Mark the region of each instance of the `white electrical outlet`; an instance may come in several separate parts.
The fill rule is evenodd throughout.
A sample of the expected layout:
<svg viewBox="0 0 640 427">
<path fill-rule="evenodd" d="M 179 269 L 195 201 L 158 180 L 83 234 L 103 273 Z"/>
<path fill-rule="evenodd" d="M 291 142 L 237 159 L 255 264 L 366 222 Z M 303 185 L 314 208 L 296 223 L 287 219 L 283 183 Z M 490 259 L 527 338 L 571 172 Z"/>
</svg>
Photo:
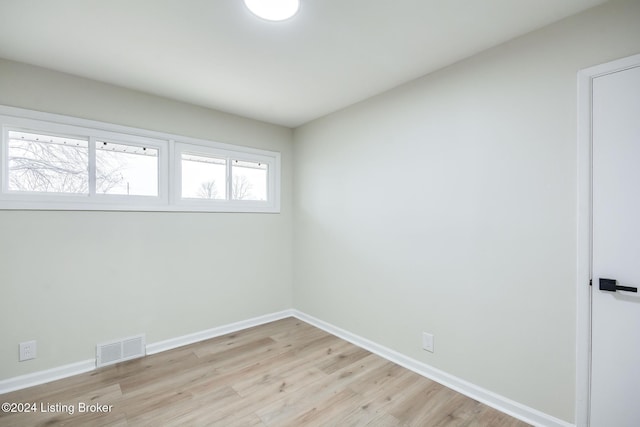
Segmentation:
<svg viewBox="0 0 640 427">
<path fill-rule="evenodd" d="M 434 336 L 431 334 L 424 332 L 423 331 L 422 342 L 422 346 L 424 350 L 434 353 Z"/>
<path fill-rule="evenodd" d="M 19 344 L 19 361 L 24 361 L 36 358 L 36 351 L 37 349 L 36 340 L 31 341 L 23 342 Z"/>
</svg>

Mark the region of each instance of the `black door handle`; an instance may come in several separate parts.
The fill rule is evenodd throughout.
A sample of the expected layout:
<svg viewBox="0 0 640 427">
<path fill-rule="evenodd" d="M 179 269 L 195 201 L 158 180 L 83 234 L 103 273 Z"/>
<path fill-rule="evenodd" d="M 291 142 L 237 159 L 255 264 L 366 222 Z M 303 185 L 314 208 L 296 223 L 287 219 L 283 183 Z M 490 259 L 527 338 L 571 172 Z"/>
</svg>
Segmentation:
<svg viewBox="0 0 640 427">
<path fill-rule="evenodd" d="M 599 283 L 599 289 L 605 291 L 609 291 L 614 292 L 618 290 L 637 293 L 638 291 L 637 287 L 620 286 L 616 285 L 617 281 L 614 279 L 610 279 L 600 278 Z"/>
</svg>

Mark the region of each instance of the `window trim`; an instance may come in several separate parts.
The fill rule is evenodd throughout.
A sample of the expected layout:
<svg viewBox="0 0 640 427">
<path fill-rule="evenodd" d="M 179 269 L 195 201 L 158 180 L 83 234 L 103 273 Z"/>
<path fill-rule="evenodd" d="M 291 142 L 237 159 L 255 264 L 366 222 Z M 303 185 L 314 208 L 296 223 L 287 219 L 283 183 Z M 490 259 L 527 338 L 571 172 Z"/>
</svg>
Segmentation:
<svg viewBox="0 0 640 427">
<path fill-rule="evenodd" d="M 130 200 L 135 201 L 154 203 L 168 203 L 168 165 L 166 161 L 168 157 L 168 145 L 163 141 L 145 138 L 144 141 L 137 137 L 126 140 L 119 138 L 93 137 L 93 135 L 90 140 L 90 179 L 96 179 L 95 173 L 97 170 L 97 142 L 104 142 L 139 147 L 149 147 L 158 150 L 158 174 L 157 178 L 158 186 L 158 196 L 128 195 L 102 194 L 95 192 L 93 196 L 97 200 L 101 200 L 106 203 L 112 201 L 124 203 Z M 91 176 L 91 168 L 93 169 L 95 175 Z M 94 186 L 90 190 L 95 190 L 96 182 L 94 182 Z"/>
<path fill-rule="evenodd" d="M 1 148 L 0 153 L 0 210 L 54 210 L 204 212 L 235 212 L 280 213 L 280 152 L 271 151 L 148 130 L 78 118 L 0 105 Z M 95 190 L 95 181 L 90 187 L 90 194 L 34 193 L 8 191 L 8 148 L 7 139 L 9 130 L 33 131 L 81 138 L 89 140 L 89 180 L 95 180 L 96 140 L 105 139 L 109 142 L 151 147 L 158 150 L 158 196 L 142 196 L 108 195 L 91 193 L 91 189 Z M 249 161 L 260 161 L 268 164 L 267 185 L 267 201 L 215 200 L 184 199 L 180 197 L 181 187 L 180 166 L 181 154 L 186 146 L 190 152 Z M 227 174 L 231 173 L 227 161 Z"/>
<path fill-rule="evenodd" d="M 90 137 L 83 135 L 75 134 L 64 128 L 57 128 L 54 130 L 44 131 L 39 127 L 39 123 L 35 122 L 21 121 L 20 126 L 10 126 L 4 125 L 0 126 L 2 142 L 0 157 L 1 164 L 0 166 L 2 173 L 0 177 L 0 192 L 12 198 L 20 199 L 34 197 L 63 197 L 69 200 L 75 199 L 82 200 L 88 197 L 89 193 L 76 194 L 72 193 L 65 193 L 27 192 L 13 191 L 9 190 L 9 168 L 4 166 L 8 164 L 8 158 L 9 144 L 4 142 L 9 140 L 9 133 L 13 131 L 29 133 L 34 132 L 45 132 L 49 135 L 58 137 L 67 138 L 79 139 L 87 141 L 87 178 L 89 178 L 91 166 L 90 156 L 91 146 Z M 88 182 L 87 192 L 91 184 Z"/>
<path fill-rule="evenodd" d="M 265 208 L 271 204 L 272 195 L 276 194 L 276 179 L 271 179 L 271 175 L 275 174 L 279 168 L 278 159 L 263 154 L 247 152 L 243 153 L 233 150 L 225 150 L 212 147 L 182 142 L 174 142 L 173 169 L 175 173 L 174 186 L 174 198 L 176 206 L 188 206 L 190 210 L 200 210 L 203 206 L 216 205 L 221 209 L 232 209 L 249 210 Z M 182 184 L 182 154 L 202 155 L 225 159 L 227 177 L 226 200 L 214 199 L 181 198 Z M 231 164 L 232 160 L 241 160 L 255 162 L 262 162 L 268 164 L 267 175 L 267 201 L 243 200 L 232 200 L 230 189 L 232 177 L 232 169 Z"/>
</svg>

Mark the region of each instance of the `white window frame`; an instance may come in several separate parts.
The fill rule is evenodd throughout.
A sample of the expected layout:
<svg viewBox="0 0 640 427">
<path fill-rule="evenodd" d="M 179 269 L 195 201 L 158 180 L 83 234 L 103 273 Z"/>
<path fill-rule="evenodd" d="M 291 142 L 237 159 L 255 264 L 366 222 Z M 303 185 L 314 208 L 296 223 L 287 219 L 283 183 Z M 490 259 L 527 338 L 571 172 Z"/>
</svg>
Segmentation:
<svg viewBox="0 0 640 427">
<path fill-rule="evenodd" d="M 235 212 L 280 213 L 280 153 L 276 152 L 147 130 L 54 114 L 45 113 L 0 105 L 1 146 L 0 151 L 0 210 L 91 210 L 136 211 Z M 8 191 L 8 134 L 9 130 L 39 132 L 88 139 L 89 143 L 89 194 L 73 194 Z M 183 152 L 227 158 L 227 175 L 230 176 L 230 159 L 262 162 L 268 164 L 267 201 L 232 200 L 227 200 L 181 199 L 181 156 Z M 98 140 L 128 145 L 148 147 L 158 150 L 158 196 L 139 196 L 95 194 L 96 144 Z"/>
<path fill-rule="evenodd" d="M 276 193 L 278 180 L 274 179 L 279 167 L 279 156 L 271 156 L 260 150 L 253 149 L 242 152 L 217 148 L 192 142 L 188 143 L 182 142 L 174 142 L 174 164 L 173 169 L 175 174 L 174 183 L 174 202 L 176 206 L 183 206 L 190 211 L 208 210 L 215 206 L 216 211 L 231 212 L 235 211 L 248 212 L 275 211 Z M 182 153 L 188 154 L 208 156 L 225 159 L 226 163 L 226 188 L 227 200 L 209 199 L 182 198 Z M 240 160 L 264 163 L 268 165 L 267 182 L 267 201 L 243 200 L 232 200 L 231 187 L 232 182 L 231 165 L 231 160 Z"/>
<path fill-rule="evenodd" d="M 102 203 L 137 204 L 158 204 L 160 205 L 168 203 L 168 186 L 169 172 L 168 163 L 169 153 L 167 140 L 165 141 L 120 134 L 114 134 L 112 138 L 104 135 L 97 137 L 91 137 L 90 142 L 90 170 L 96 171 L 96 144 L 98 141 L 123 145 L 141 147 L 146 147 L 158 150 L 158 196 L 125 195 L 105 194 L 94 193 L 96 200 Z M 95 190 L 96 183 L 94 181 L 90 190 Z M 90 174 L 90 181 L 92 177 Z"/>
</svg>

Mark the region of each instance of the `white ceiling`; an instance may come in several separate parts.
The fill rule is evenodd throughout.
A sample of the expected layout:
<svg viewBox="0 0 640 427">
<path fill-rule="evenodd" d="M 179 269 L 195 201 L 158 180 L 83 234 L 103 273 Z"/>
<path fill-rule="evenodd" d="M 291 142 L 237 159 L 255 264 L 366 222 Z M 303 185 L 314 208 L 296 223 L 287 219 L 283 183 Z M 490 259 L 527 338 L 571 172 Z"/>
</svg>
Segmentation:
<svg viewBox="0 0 640 427">
<path fill-rule="evenodd" d="M 528 32 L 604 2 L 599 0 L 303 0 L 299 14 L 287 21 L 276 23 L 262 20 L 249 13 L 241 0 L 0 0 L 0 57 L 36 65 L 289 127 L 294 127 L 357 102 Z"/>
</svg>

